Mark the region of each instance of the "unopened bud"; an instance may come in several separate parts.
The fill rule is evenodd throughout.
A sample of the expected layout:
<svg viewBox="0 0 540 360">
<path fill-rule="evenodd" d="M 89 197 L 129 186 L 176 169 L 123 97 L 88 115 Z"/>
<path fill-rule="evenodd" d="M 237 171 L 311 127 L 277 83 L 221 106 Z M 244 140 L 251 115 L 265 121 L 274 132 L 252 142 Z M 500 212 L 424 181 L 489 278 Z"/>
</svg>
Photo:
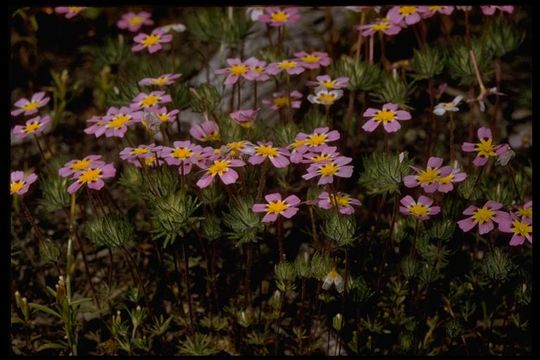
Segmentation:
<svg viewBox="0 0 540 360">
<path fill-rule="evenodd" d="M 335 315 L 333 319 L 333 325 L 334 329 L 338 331 L 341 330 L 343 319 L 342 315 L 339 313 Z"/>
</svg>

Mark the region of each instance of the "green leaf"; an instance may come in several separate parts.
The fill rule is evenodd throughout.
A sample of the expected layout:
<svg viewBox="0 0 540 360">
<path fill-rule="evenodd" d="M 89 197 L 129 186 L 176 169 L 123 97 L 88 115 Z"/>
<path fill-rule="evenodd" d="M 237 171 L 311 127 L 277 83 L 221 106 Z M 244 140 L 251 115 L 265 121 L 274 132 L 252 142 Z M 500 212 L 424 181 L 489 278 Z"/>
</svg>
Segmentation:
<svg viewBox="0 0 540 360">
<path fill-rule="evenodd" d="M 63 343 L 45 343 L 41 345 L 36 349 L 36 352 L 40 352 L 44 350 L 53 349 L 68 349 L 68 345 Z"/>
<path fill-rule="evenodd" d="M 29 305 L 30 307 L 48 314 L 60 318 L 58 319 L 62 319 L 62 316 L 57 311 L 53 310 L 48 307 L 47 306 L 35 303 L 29 303 Z"/>
</svg>

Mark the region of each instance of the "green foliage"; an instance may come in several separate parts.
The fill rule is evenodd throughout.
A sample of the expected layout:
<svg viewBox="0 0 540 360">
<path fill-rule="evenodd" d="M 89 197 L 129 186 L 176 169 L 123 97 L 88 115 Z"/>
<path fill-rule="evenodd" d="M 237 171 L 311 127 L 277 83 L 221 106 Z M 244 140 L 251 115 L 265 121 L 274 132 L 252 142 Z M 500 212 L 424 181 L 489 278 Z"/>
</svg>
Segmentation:
<svg viewBox="0 0 540 360">
<path fill-rule="evenodd" d="M 429 237 L 433 239 L 448 240 L 453 234 L 456 227 L 455 222 L 449 219 L 437 219 L 431 222 L 431 226 L 428 228 L 426 232 Z"/>
<path fill-rule="evenodd" d="M 208 356 L 217 354 L 219 351 L 215 344 L 214 340 L 211 336 L 196 332 L 194 335 L 188 335 L 184 341 L 180 344 L 178 348 L 179 352 L 178 355 L 183 356 Z"/>
<path fill-rule="evenodd" d="M 410 94 L 414 91 L 414 87 L 412 84 L 408 84 L 405 80 L 399 78 L 389 73 L 383 73 L 382 78 L 382 82 L 376 87 L 373 90 L 370 94 L 377 103 L 394 103 L 405 109 L 411 109 L 411 107 L 407 105 Z"/>
<path fill-rule="evenodd" d="M 379 66 L 374 64 L 371 64 L 363 60 L 357 61 L 352 57 L 348 56 L 343 56 L 330 68 L 330 74 L 334 77 L 345 76 L 349 78 L 349 89 L 356 91 L 371 91 L 380 86 L 381 70 Z"/>
<path fill-rule="evenodd" d="M 311 262 L 311 269 L 310 273 L 313 278 L 320 279 L 324 278 L 332 269 L 332 259 L 329 257 L 324 255 L 319 252 L 315 252 L 312 257 Z"/>
<path fill-rule="evenodd" d="M 415 80 L 431 79 L 440 74 L 444 68 L 444 54 L 442 50 L 437 47 L 426 46 L 418 50 L 414 48 L 414 54 L 411 63 L 415 73 L 412 75 Z"/>
<path fill-rule="evenodd" d="M 503 282 L 507 280 L 510 274 L 514 267 L 514 265 L 510 259 L 507 254 L 500 249 L 496 247 L 494 250 L 487 254 L 482 265 L 482 271 L 485 276 L 489 279 L 494 282 Z"/>
<path fill-rule="evenodd" d="M 361 304 L 366 302 L 370 299 L 376 294 L 368 285 L 363 277 L 359 275 L 359 276 L 352 278 L 352 283 L 349 288 L 348 293 L 356 304 Z"/>
<path fill-rule="evenodd" d="M 213 86 L 205 83 L 200 85 L 196 88 L 189 88 L 191 98 L 190 99 L 190 106 L 193 111 L 201 113 L 208 112 L 206 113 L 212 114 L 219 107 L 221 102 L 222 96 L 217 89 Z"/>
<path fill-rule="evenodd" d="M 324 223 L 322 230 L 323 235 L 328 239 L 336 243 L 339 247 L 351 246 L 356 238 L 358 237 L 355 235 L 357 226 L 355 218 L 351 216 L 345 216 L 341 214 L 337 214 L 333 211 L 331 211 L 328 219 Z"/>
<path fill-rule="evenodd" d="M 450 77 L 459 81 L 459 85 L 463 85 L 470 86 L 477 85 L 476 75 L 470 53 L 472 49 L 475 53 L 478 67 L 481 76 L 484 83 L 490 80 L 493 73 L 492 68 L 493 61 L 491 52 L 485 42 L 484 42 L 479 38 L 472 38 L 469 46 L 465 40 L 459 41 L 455 41 L 453 47 L 449 50 L 448 67 Z"/>
<path fill-rule="evenodd" d="M 525 32 L 519 30 L 516 25 L 511 23 L 506 17 L 498 16 L 494 16 L 486 29 L 487 37 L 486 42 L 489 49 L 497 57 L 501 57 L 517 49 L 523 41 L 525 37 Z"/>
<path fill-rule="evenodd" d="M 148 201 L 153 201 L 157 197 L 162 198 L 169 197 L 175 193 L 178 188 L 179 177 L 178 176 L 178 170 L 179 169 L 167 166 L 161 166 L 156 168 L 152 168 L 147 172 L 145 181 L 140 184 L 141 188 L 139 190 Z"/>
<path fill-rule="evenodd" d="M 134 228 L 127 218 L 119 215 L 110 215 L 106 216 L 101 216 L 88 220 L 84 225 L 84 234 L 89 239 L 97 246 L 105 246 L 113 248 L 114 247 L 125 246 L 128 242 L 134 238 Z"/>
<path fill-rule="evenodd" d="M 409 166 L 410 162 L 406 156 L 400 161 L 399 156 L 381 152 L 374 152 L 363 157 L 363 165 L 364 169 L 359 178 L 358 183 L 362 186 L 366 188 L 368 194 L 373 195 L 386 193 L 391 194 L 399 191 L 402 180 L 409 172 Z"/>
<path fill-rule="evenodd" d="M 70 197 L 67 191 L 68 185 L 68 179 L 60 177 L 57 172 L 53 172 L 53 173 L 40 179 L 40 183 L 43 197 L 40 201 L 40 204 L 47 213 L 69 208 Z"/>
<path fill-rule="evenodd" d="M 247 196 L 247 197 L 238 198 L 237 201 L 233 202 L 229 205 L 229 211 L 223 214 L 223 220 L 225 224 L 231 231 L 227 233 L 228 237 L 235 242 L 235 246 L 241 246 L 242 244 L 251 242 L 256 243 L 260 238 L 259 234 L 264 228 L 264 224 L 261 223 L 260 216 L 252 211 L 253 199 Z"/>
<path fill-rule="evenodd" d="M 60 255 L 62 251 L 62 248 L 60 244 L 56 242 L 49 239 L 45 239 L 39 242 L 39 251 L 41 258 L 47 262 L 53 262 L 58 261 Z"/>
</svg>

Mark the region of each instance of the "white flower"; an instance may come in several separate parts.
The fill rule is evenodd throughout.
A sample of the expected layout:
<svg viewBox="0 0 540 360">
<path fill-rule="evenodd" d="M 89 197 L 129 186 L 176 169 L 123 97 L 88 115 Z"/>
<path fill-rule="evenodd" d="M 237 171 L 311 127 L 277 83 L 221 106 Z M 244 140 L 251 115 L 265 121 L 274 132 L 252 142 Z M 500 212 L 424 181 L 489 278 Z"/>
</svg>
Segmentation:
<svg viewBox="0 0 540 360">
<path fill-rule="evenodd" d="M 166 25 L 161 27 L 162 30 L 166 32 L 170 32 L 172 30 L 176 32 L 182 32 L 186 30 L 186 26 L 185 25 L 180 23 L 175 23 L 177 24 L 172 24 Z"/>
<path fill-rule="evenodd" d="M 311 103 L 325 105 L 332 105 L 337 99 L 341 98 L 343 94 L 343 90 L 333 90 L 329 91 L 326 87 L 317 87 L 315 90 L 315 95 L 312 94 L 308 95 L 308 99 Z"/>
<path fill-rule="evenodd" d="M 452 102 L 442 103 L 437 104 L 434 109 L 433 113 L 439 116 L 443 116 L 447 111 L 455 112 L 459 111 L 458 104 L 462 101 L 463 97 L 461 96 L 456 96 Z"/>
<path fill-rule="evenodd" d="M 258 6 L 254 7 L 247 7 L 246 12 L 249 17 L 250 15 L 251 20 L 253 21 L 257 21 L 259 17 L 259 16 L 263 15 L 264 11 L 264 7 Z"/>
<path fill-rule="evenodd" d="M 344 281 L 342 276 L 334 269 L 328 273 L 325 277 L 323 281 L 322 289 L 327 290 L 334 284 L 338 292 L 341 293 L 344 291 Z"/>
</svg>

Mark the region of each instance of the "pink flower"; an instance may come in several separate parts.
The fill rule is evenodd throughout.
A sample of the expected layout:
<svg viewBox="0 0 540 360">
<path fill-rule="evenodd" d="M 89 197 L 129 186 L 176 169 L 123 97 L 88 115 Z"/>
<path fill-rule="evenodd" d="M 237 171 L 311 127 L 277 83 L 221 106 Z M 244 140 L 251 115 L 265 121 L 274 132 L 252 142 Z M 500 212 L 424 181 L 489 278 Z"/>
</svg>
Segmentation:
<svg viewBox="0 0 540 360">
<path fill-rule="evenodd" d="M 280 27 L 289 24 L 297 22 L 300 18 L 297 7 L 287 7 L 283 9 L 276 7 L 267 7 L 264 9 L 265 13 L 259 16 L 257 20 L 261 22 L 267 23 L 273 27 Z"/>
<path fill-rule="evenodd" d="M 405 176 L 403 180 L 406 187 L 412 188 L 420 185 L 426 193 L 432 193 L 438 190 L 439 192 L 447 193 L 453 189 L 453 182 L 460 182 L 466 179 L 466 174 L 449 166 L 441 167 L 444 159 L 436 157 L 429 157 L 426 170 L 422 170 L 415 167 L 412 167 L 419 175 L 413 175 Z"/>
<path fill-rule="evenodd" d="M 169 112 L 166 108 L 167 107 L 163 107 L 153 111 L 153 112 L 157 117 L 159 119 L 160 123 L 167 123 L 167 122 L 171 123 L 175 121 L 176 117 L 179 112 L 179 110 L 174 109 Z"/>
<path fill-rule="evenodd" d="M 265 199 L 267 203 L 254 204 L 252 208 L 252 212 L 266 212 L 266 215 L 263 217 L 262 222 L 275 222 L 279 214 L 288 219 L 293 217 L 299 210 L 297 206 L 302 202 L 296 195 L 291 195 L 282 200 L 282 197 L 280 193 L 273 193 L 265 195 Z"/>
<path fill-rule="evenodd" d="M 176 80 L 181 77 L 182 74 L 176 74 L 169 73 L 161 75 L 157 78 L 145 78 L 139 81 L 139 85 L 149 86 L 152 85 L 157 86 L 161 86 L 172 85 L 175 81 Z"/>
<path fill-rule="evenodd" d="M 324 127 L 320 128 L 316 128 L 311 134 L 306 134 L 301 132 L 296 136 L 295 140 L 300 140 L 304 143 L 296 149 L 301 153 L 304 153 L 308 150 L 313 152 L 317 152 L 326 148 L 328 143 L 336 141 L 340 139 L 340 135 L 338 131 L 334 130 L 330 131 L 328 127 Z"/>
<path fill-rule="evenodd" d="M 401 126 L 397 120 L 403 121 L 411 119 L 411 115 L 409 112 L 402 110 L 398 110 L 398 105 L 391 103 L 387 103 L 383 105 L 381 110 L 373 108 L 368 108 L 363 114 L 364 117 L 370 117 L 372 118 L 361 127 L 366 131 L 370 132 L 374 131 L 381 122 L 385 130 L 390 133 L 398 131 L 401 127 Z"/>
<path fill-rule="evenodd" d="M 430 206 L 433 204 L 433 200 L 429 198 L 422 195 L 418 198 L 418 201 L 415 201 L 409 194 L 400 200 L 401 205 L 400 208 L 400 212 L 405 215 L 411 215 L 418 220 L 428 220 L 432 216 L 437 214 L 441 211 L 439 206 Z"/>
<path fill-rule="evenodd" d="M 337 151 L 337 147 L 327 146 L 322 146 L 315 152 L 311 152 L 308 147 L 307 150 L 297 162 L 312 164 L 313 163 L 321 163 L 333 160 L 341 154 Z M 292 155 L 291 157 L 291 163 L 292 161 Z"/>
<path fill-rule="evenodd" d="M 156 164 L 161 165 L 161 160 L 160 162 L 159 156 L 162 151 L 163 147 L 161 146 L 156 146 L 154 143 L 149 145 L 140 145 L 136 148 L 128 147 L 124 148 L 120 153 L 120 158 L 137 167 L 148 166 L 155 166 Z"/>
<path fill-rule="evenodd" d="M 289 96 L 285 93 L 279 92 L 277 93 L 273 93 L 273 98 L 270 100 L 263 100 L 263 104 L 270 105 L 271 110 L 277 110 L 288 107 L 289 103 Z M 290 93 L 291 108 L 300 108 L 301 102 L 302 94 L 296 90 L 295 90 Z"/>
<path fill-rule="evenodd" d="M 295 52 L 294 55 L 296 58 L 295 60 L 299 61 L 301 66 L 307 69 L 317 69 L 321 67 L 325 67 L 329 65 L 332 61 L 327 52 L 321 52 L 317 51 L 309 53 L 305 51 Z"/>
<path fill-rule="evenodd" d="M 220 152 L 223 157 L 230 158 L 228 157 L 234 158 L 238 158 L 244 155 L 252 155 L 254 152 L 255 145 L 248 141 L 244 140 L 239 140 L 241 141 L 237 141 L 231 142 L 226 144 L 221 147 Z"/>
<path fill-rule="evenodd" d="M 337 205 L 339 212 L 346 215 L 350 215 L 354 213 L 353 205 L 356 206 L 360 206 L 361 202 L 357 199 L 353 198 L 349 195 L 341 192 L 337 192 L 337 194 L 329 194 L 327 191 L 320 193 L 317 199 L 317 203 L 320 208 L 329 210 Z"/>
<path fill-rule="evenodd" d="M 58 174 L 62 177 L 70 177 L 76 172 L 82 171 L 87 169 L 92 166 L 104 166 L 105 162 L 101 160 L 101 155 L 89 155 L 82 159 L 74 159 L 66 163 L 65 163 L 63 167 L 59 169 Z"/>
<path fill-rule="evenodd" d="M 259 60 L 254 57 L 249 57 L 245 62 L 249 67 L 249 69 L 253 74 L 254 79 L 252 80 L 259 81 L 265 81 L 269 79 L 269 77 L 266 71 L 266 62 L 264 61 Z"/>
<path fill-rule="evenodd" d="M 380 18 L 369 24 L 357 26 L 357 30 L 362 32 L 362 36 L 366 37 L 371 36 L 378 32 L 383 33 L 387 35 L 395 35 L 399 33 L 402 28 L 396 24 L 392 23 L 387 17 L 383 17 L 385 18 Z"/>
<path fill-rule="evenodd" d="M 127 132 L 128 126 L 141 121 L 143 115 L 141 111 L 134 111 L 127 107 L 115 108 L 117 107 L 111 107 L 107 112 L 107 114 L 93 125 L 83 130 L 88 134 L 94 134 L 97 138 L 104 134 L 107 137 L 118 137 L 122 138 L 125 134 Z"/>
<path fill-rule="evenodd" d="M 525 220 L 532 221 L 532 201 L 529 201 L 526 203 L 521 207 L 517 210 L 517 215 L 521 217 L 522 220 Z"/>
<path fill-rule="evenodd" d="M 143 11 L 138 13 L 130 12 L 123 14 L 121 19 L 117 23 L 118 28 L 123 29 L 127 29 L 131 32 L 135 32 L 139 30 L 143 25 L 153 25 L 154 21 L 151 18 L 151 14 L 147 12 Z"/>
<path fill-rule="evenodd" d="M 489 157 L 496 157 L 501 155 L 507 152 L 509 148 L 507 144 L 493 145 L 492 133 L 490 129 L 485 127 L 478 128 L 477 135 L 480 142 L 478 143 L 470 143 L 466 142 L 462 144 L 462 150 L 465 152 L 477 152 L 477 155 L 473 161 L 473 164 L 478 167 L 483 166 L 487 163 Z"/>
<path fill-rule="evenodd" d="M 231 58 L 226 60 L 230 66 L 226 68 L 215 70 L 215 74 L 226 74 L 228 75 L 225 81 L 225 85 L 233 85 L 242 77 L 248 80 L 255 80 L 259 75 L 251 70 L 251 63 L 246 62 L 242 62 L 239 58 Z"/>
<path fill-rule="evenodd" d="M 72 194 L 78 190 L 82 186 L 86 184 L 90 189 L 99 190 L 104 187 L 104 183 L 103 179 L 110 178 L 114 177 L 116 174 L 116 170 L 112 163 L 108 164 L 100 164 L 91 166 L 84 170 L 74 173 L 73 178 L 77 180 L 67 188 L 68 193 Z"/>
<path fill-rule="evenodd" d="M 515 132 L 510 135 L 508 141 L 511 147 L 515 149 L 524 148 L 529 148 L 532 144 L 533 137 L 532 134 L 532 123 L 526 123 L 516 126 L 514 129 Z"/>
<path fill-rule="evenodd" d="M 203 142 L 212 141 L 216 141 L 220 140 L 219 128 L 216 122 L 207 120 L 200 124 L 195 124 L 191 126 L 190 132 L 191 136 L 198 140 Z"/>
<path fill-rule="evenodd" d="M 199 188 L 205 188 L 211 184 L 216 176 L 217 174 L 225 186 L 236 182 L 238 178 L 238 173 L 231 167 L 240 167 L 245 165 L 244 161 L 237 159 L 219 159 L 219 158 L 212 161 L 206 168 L 206 172 L 196 183 Z M 202 167 L 206 165 L 201 163 L 198 165 Z"/>
<path fill-rule="evenodd" d="M 421 10 L 420 10 L 422 18 L 429 18 L 433 16 L 437 13 L 445 15 L 451 15 L 454 10 L 454 6 L 441 6 L 433 5 L 431 6 L 421 6 Z"/>
<path fill-rule="evenodd" d="M 352 177 L 353 165 L 348 165 L 353 159 L 349 157 L 340 156 L 331 160 L 312 164 L 307 168 L 307 173 L 301 177 L 307 180 L 317 176 L 321 176 L 318 182 L 318 185 L 322 185 L 330 183 L 333 183 L 333 177 L 336 176 L 346 178 Z"/>
<path fill-rule="evenodd" d="M 45 96 L 45 92 L 39 92 L 32 95 L 31 100 L 25 99 L 27 98 L 22 98 L 15 102 L 14 105 L 17 109 L 11 111 L 11 116 L 17 116 L 22 113 L 25 115 L 31 115 L 37 113 L 39 108 L 43 107 L 49 102 L 50 98 Z"/>
<path fill-rule="evenodd" d="M 454 189 L 453 183 L 461 182 L 465 180 L 467 176 L 467 174 L 458 168 L 452 168 L 452 171 L 448 175 L 439 177 L 435 180 L 439 185 L 437 191 L 444 193 L 448 193 Z"/>
<path fill-rule="evenodd" d="M 266 72 L 271 75 L 275 75 L 285 70 L 289 75 L 294 75 L 299 74 L 305 71 L 305 68 L 301 66 L 300 62 L 293 60 L 282 60 L 284 61 L 270 63 L 267 68 Z"/>
<path fill-rule="evenodd" d="M 183 175 L 188 175 L 191 171 L 192 165 L 194 162 L 194 157 L 196 153 L 202 151 L 202 147 L 198 145 L 193 144 L 189 141 L 175 141 L 172 148 L 170 147 L 163 147 L 160 153 L 161 157 L 170 165 L 178 165 L 179 167 L 178 172 Z"/>
<path fill-rule="evenodd" d="M 346 88 L 348 87 L 348 83 L 349 77 L 339 77 L 333 80 L 331 78 L 329 75 L 321 75 L 316 77 L 316 81 L 308 81 L 305 83 L 309 86 L 323 87 L 329 90 L 332 90 Z"/>
<path fill-rule="evenodd" d="M 245 110 L 239 110 L 232 113 L 230 113 L 230 117 L 239 125 L 245 128 L 251 128 L 255 119 L 256 116 L 259 109 L 247 109 Z"/>
<path fill-rule="evenodd" d="M 515 6 L 508 6 L 510 5 L 504 6 L 486 5 L 488 6 L 480 6 L 482 13 L 487 16 L 490 16 L 494 14 L 496 10 L 500 10 L 502 12 L 513 13 L 514 7 Z"/>
<path fill-rule="evenodd" d="M 43 132 L 51 121 L 50 117 L 47 115 L 43 117 L 38 116 L 33 118 L 26 121 L 25 125 L 18 125 L 13 128 L 12 133 L 15 138 L 19 139 L 23 139 L 30 135 L 37 135 Z"/>
<path fill-rule="evenodd" d="M 501 204 L 489 199 L 482 208 L 477 208 L 476 206 L 472 205 L 466 208 L 463 212 L 464 215 L 473 215 L 457 222 L 459 226 L 464 232 L 468 232 L 478 224 L 479 232 L 480 235 L 487 233 L 494 229 L 494 221 L 498 223 L 505 220 L 510 215 L 503 211 L 498 211 L 504 206 Z"/>
<path fill-rule="evenodd" d="M 142 92 L 135 97 L 130 105 L 133 110 L 145 109 L 149 110 L 154 109 L 160 104 L 170 103 L 172 100 L 171 96 L 166 94 L 162 91 L 153 91 L 149 94 L 145 94 L 147 93 Z"/>
<path fill-rule="evenodd" d="M 531 219 L 519 219 L 516 215 L 512 214 L 499 222 L 499 229 L 501 232 L 512 233 L 513 235 L 511 239 L 509 244 L 512 246 L 524 245 L 525 239 L 532 244 L 532 224 Z"/>
<path fill-rule="evenodd" d="M 11 172 L 10 190 L 10 195 L 23 195 L 29 190 L 29 186 L 37 180 L 37 176 L 35 173 L 31 173 L 27 176 L 25 176 L 23 171 L 15 171 Z"/>
<path fill-rule="evenodd" d="M 273 165 L 277 168 L 282 168 L 286 167 L 291 163 L 287 157 L 289 153 L 285 148 L 272 147 L 272 142 L 258 142 L 258 146 L 254 146 L 254 154 L 249 157 L 248 162 L 253 165 L 257 165 L 262 163 L 267 157 Z"/>
<path fill-rule="evenodd" d="M 135 36 L 134 40 L 137 44 L 132 47 L 132 52 L 137 52 L 147 48 L 149 53 L 152 54 L 163 48 L 161 44 L 172 42 L 172 34 L 168 34 L 160 28 L 156 28 L 158 29 L 154 29 L 150 35 L 144 34 L 146 33 L 141 33 Z"/>
<path fill-rule="evenodd" d="M 402 26 L 407 25 L 412 25 L 416 23 L 420 22 L 421 18 L 420 13 L 421 7 L 417 6 L 394 6 L 388 11 L 387 15 L 390 21 L 391 22 Z"/>
<path fill-rule="evenodd" d="M 55 7 L 55 12 L 59 14 L 65 14 L 65 19 L 70 19 L 74 17 L 79 14 L 79 12 L 86 8 L 87 7 L 68 6 L 70 7 Z"/>
</svg>

